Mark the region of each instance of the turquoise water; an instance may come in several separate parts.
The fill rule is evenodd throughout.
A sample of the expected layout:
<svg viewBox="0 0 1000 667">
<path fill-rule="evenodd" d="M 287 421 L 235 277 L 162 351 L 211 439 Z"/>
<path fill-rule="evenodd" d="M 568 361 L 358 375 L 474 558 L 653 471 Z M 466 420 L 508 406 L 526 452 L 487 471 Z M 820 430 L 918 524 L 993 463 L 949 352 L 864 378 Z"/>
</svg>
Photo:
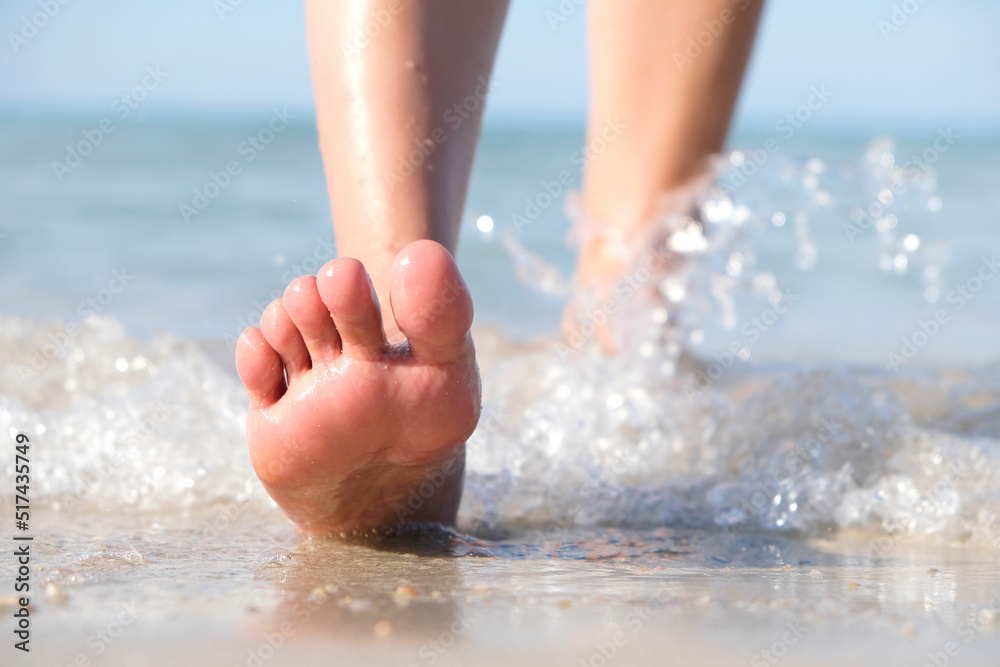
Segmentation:
<svg viewBox="0 0 1000 667">
<path fill-rule="evenodd" d="M 51 163 L 65 160 L 67 144 L 81 140 L 87 125 L 17 123 L 0 125 L 0 230 L 8 235 L 0 244 L 5 270 L 0 280 L 0 313 L 67 321 L 95 309 L 79 305 L 107 286 L 112 270 L 125 268 L 134 279 L 105 311 L 140 337 L 163 332 L 205 341 L 230 341 L 291 278 L 314 266 L 313 256 L 329 254 L 330 220 L 320 159 L 310 124 L 300 118 L 248 163 L 238 148 L 259 126 L 133 125 L 120 128 L 59 182 Z M 810 223 L 819 249 L 815 269 L 805 274 L 794 269 L 787 247 L 792 233 L 765 235 L 758 250 L 764 265 L 803 297 L 793 314 L 760 342 L 761 359 L 877 361 L 926 312 L 917 271 L 901 276 L 879 270 L 876 234 L 865 234 L 850 244 L 843 228 L 845 212 L 821 211 Z M 541 130 L 487 130 L 477 161 L 458 258 L 476 296 L 477 322 L 495 324 L 521 338 L 557 328 L 563 303 L 519 284 L 501 244 L 478 233 L 474 221 L 483 214 L 494 218 L 497 232 L 510 227 L 512 217 L 563 169 L 572 168 L 571 156 L 583 144 L 580 132 Z M 966 280 L 983 255 L 1000 249 L 992 230 L 1000 195 L 995 188 L 999 140 L 963 135 L 936 161 L 942 209 L 936 216 L 911 211 L 901 223 L 930 243 L 940 244 L 949 258 L 941 280 L 949 284 Z M 927 359 L 969 361 L 995 358 L 992 315 L 1000 303 L 1000 290 L 988 288 L 928 348 Z M 808 160 L 815 156 L 841 168 L 856 168 L 877 131 L 845 137 L 782 138 L 781 158 Z M 569 223 L 558 201 L 543 209 L 538 219 L 523 231 L 522 243 L 568 273 L 574 257 L 564 242 Z M 241 172 L 206 209 L 186 222 L 178 209 L 231 160 L 240 162 Z M 898 137 L 900 162 L 932 145 L 937 135 L 932 128 L 925 136 Z M 731 142 L 734 147 L 762 147 L 769 133 L 738 134 Z M 860 179 L 847 176 L 846 199 L 871 202 L 873 194 L 861 192 Z M 727 336 L 706 342 L 727 345 Z M 773 195 L 757 184 L 758 194 Z"/>
</svg>

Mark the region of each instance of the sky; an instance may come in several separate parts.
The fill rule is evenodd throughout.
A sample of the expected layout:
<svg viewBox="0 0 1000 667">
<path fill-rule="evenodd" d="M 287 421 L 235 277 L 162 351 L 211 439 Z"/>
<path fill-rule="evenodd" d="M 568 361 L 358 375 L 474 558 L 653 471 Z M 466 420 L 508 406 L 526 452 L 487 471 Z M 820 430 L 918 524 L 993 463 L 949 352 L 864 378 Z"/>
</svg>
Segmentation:
<svg viewBox="0 0 1000 667">
<path fill-rule="evenodd" d="M 145 0 L 4 0 L 0 13 L 0 113 L 105 114 L 113 100 L 142 82 L 148 67 L 161 69 L 164 78 L 143 102 L 141 113 L 150 116 L 236 117 L 258 115 L 278 106 L 309 113 L 312 103 L 301 3 L 254 0 L 178 0 L 168 3 Z M 834 95 L 811 125 L 820 128 L 924 128 L 948 124 L 1000 133 L 1000 11 L 996 0 L 772 0 L 768 6 L 737 114 L 737 123 L 770 125 L 805 101 L 812 86 L 826 86 Z M 586 10 L 575 0 L 513 0 L 494 75 L 497 85 L 488 106 L 487 124 L 580 124 L 586 113 Z M 561 4 L 568 9 L 565 22 L 553 20 Z"/>
</svg>

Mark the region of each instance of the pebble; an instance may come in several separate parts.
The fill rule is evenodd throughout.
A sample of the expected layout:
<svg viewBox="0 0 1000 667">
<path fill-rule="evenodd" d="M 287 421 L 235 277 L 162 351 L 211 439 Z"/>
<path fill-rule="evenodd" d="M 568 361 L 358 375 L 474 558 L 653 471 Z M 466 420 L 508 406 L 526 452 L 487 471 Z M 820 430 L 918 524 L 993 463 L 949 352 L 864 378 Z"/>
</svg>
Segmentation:
<svg viewBox="0 0 1000 667">
<path fill-rule="evenodd" d="M 15 607 L 19 605 L 19 596 L 12 594 L 0 596 L 0 608 L 9 607 Z"/>
<path fill-rule="evenodd" d="M 48 583 L 45 588 L 45 594 L 47 599 L 54 604 L 59 605 L 66 604 L 67 596 L 63 589 L 55 584 L 51 583 Z"/>
<path fill-rule="evenodd" d="M 380 620 L 374 625 L 373 630 L 375 636 L 379 638 L 385 638 L 392 634 L 393 628 L 390 622 L 385 620 Z"/>
<path fill-rule="evenodd" d="M 417 591 L 409 585 L 399 585 L 394 592 L 394 598 L 397 605 L 401 606 L 405 606 L 410 603 L 411 599 L 417 596 Z"/>
</svg>

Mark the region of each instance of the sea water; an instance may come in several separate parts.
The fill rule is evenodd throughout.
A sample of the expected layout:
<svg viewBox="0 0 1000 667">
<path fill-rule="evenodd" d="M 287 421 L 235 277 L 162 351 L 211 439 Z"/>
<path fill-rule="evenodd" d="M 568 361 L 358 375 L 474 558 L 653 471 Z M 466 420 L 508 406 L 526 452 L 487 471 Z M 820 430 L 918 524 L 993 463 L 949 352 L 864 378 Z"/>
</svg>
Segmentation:
<svg viewBox="0 0 1000 667">
<path fill-rule="evenodd" d="M 13 514 L 15 433 L 30 436 L 37 646 L 54 661 L 129 662 L 171 644 L 206 664 L 322 660 L 323 654 L 403 665 L 510 658 L 520 646 L 541 662 L 550 648 L 567 664 L 634 661 L 688 650 L 702 662 L 769 661 L 796 652 L 818 662 L 849 635 L 870 661 L 886 646 L 918 662 L 937 652 L 970 665 L 996 651 L 995 623 L 1000 606 L 1000 395 L 995 364 L 1000 280 L 995 280 L 996 141 L 937 129 L 905 137 L 777 138 L 747 131 L 712 165 L 716 179 L 689 213 L 658 222 L 683 267 L 668 276 L 628 268 L 635 287 L 621 290 L 614 310 L 578 296 L 576 337 L 557 335 L 572 283 L 573 192 L 553 192 L 559 172 L 601 155 L 573 131 L 495 129 L 484 135 L 457 256 L 478 307 L 476 333 L 484 379 L 484 418 L 472 439 L 459 531 L 392 536 L 374 546 L 300 540 L 263 492 L 249 465 L 243 431 L 248 403 L 232 367 L 232 344 L 293 277 L 317 270 L 334 252 L 315 133 L 304 123 L 291 127 L 250 162 L 238 147 L 255 126 L 154 123 L 124 128 L 69 172 L 54 167 L 84 128 L 71 123 L 8 121 L 0 132 L 0 424 L 8 444 L 0 495 Z M 596 344 L 595 324 L 610 327 L 619 351 L 609 358 Z"/>
</svg>

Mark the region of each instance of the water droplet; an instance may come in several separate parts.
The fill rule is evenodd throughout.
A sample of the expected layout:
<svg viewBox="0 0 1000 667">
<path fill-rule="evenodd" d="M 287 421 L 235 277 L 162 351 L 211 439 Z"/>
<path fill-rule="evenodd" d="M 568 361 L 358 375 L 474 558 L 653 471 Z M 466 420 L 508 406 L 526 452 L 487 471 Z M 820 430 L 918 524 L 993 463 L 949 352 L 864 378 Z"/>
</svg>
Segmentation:
<svg viewBox="0 0 1000 667">
<path fill-rule="evenodd" d="M 493 231 L 494 227 L 494 222 L 491 216 L 483 215 L 477 219 L 476 224 L 478 230 L 483 234 L 487 234 Z"/>
<path fill-rule="evenodd" d="M 70 585 L 78 584 L 83 582 L 83 576 L 72 569 L 67 567 L 53 567 L 45 570 L 40 578 L 40 584 L 47 584 Z"/>
<path fill-rule="evenodd" d="M 300 565 L 292 553 L 285 549 L 276 547 L 264 550 L 257 556 L 251 564 L 251 569 L 256 570 L 263 570 L 271 568 L 291 567 L 295 567 Z"/>
<path fill-rule="evenodd" d="M 140 552 L 127 542 L 116 539 L 106 539 L 94 543 L 77 559 L 77 563 L 107 563 L 112 562 L 133 565 L 137 565 L 147 561 Z"/>
</svg>

